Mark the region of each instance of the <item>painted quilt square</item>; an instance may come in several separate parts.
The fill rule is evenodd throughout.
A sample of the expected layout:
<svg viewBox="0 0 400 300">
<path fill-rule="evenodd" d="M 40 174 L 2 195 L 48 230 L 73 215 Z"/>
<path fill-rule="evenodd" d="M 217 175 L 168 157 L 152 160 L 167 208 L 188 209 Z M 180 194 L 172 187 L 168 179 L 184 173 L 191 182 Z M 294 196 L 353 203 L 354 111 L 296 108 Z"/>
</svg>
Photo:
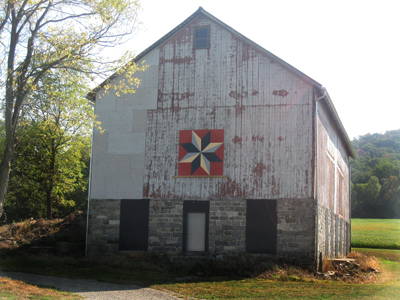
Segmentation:
<svg viewBox="0 0 400 300">
<path fill-rule="evenodd" d="M 223 175 L 223 164 L 224 142 L 224 130 L 181 130 L 179 137 L 179 155 L 178 176 L 214 176 Z"/>
</svg>

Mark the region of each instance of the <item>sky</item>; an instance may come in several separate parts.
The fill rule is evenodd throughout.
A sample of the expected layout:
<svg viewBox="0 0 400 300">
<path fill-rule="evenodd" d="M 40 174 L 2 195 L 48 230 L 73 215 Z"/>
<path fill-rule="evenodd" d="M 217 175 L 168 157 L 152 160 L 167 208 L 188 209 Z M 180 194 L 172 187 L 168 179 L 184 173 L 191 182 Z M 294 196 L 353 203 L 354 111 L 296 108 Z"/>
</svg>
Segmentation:
<svg viewBox="0 0 400 300">
<path fill-rule="evenodd" d="M 142 10 L 139 14 L 140 27 L 130 42 L 124 46 L 138 54 L 181 23 L 201 6 L 209 13 L 267 50 L 271 52 L 321 84 L 326 88 L 331 98 L 350 139 L 369 133 L 383 133 L 388 130 L 400 130 L 400 0 L 345 0 L 273 0 L 141 0 Z"/>
</svg>

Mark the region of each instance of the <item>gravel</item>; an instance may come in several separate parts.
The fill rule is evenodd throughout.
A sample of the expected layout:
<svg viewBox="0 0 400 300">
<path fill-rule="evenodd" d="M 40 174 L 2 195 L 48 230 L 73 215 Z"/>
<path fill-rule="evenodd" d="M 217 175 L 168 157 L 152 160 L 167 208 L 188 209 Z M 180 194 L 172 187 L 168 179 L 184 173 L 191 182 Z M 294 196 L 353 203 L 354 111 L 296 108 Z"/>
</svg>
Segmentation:
<svg viewBox="0 0 400 300">
<path fill-rule="evenodd" d="M 105 300 L 118 299 L 131 299 L 150 300 L 155 299 L 168 300 L 181 299 L 167 293 L 148 288 L 144 288 L 134 285 L 124 285 L 108 283 L 98 281 L 89 279 L 73 279 L 24 273 L 16 272 L 4 272 L 0 271 L 0 276 L 22 281 L 31 284 L 38 284 L 81 295 L 87 299 Z"/>
</svg>

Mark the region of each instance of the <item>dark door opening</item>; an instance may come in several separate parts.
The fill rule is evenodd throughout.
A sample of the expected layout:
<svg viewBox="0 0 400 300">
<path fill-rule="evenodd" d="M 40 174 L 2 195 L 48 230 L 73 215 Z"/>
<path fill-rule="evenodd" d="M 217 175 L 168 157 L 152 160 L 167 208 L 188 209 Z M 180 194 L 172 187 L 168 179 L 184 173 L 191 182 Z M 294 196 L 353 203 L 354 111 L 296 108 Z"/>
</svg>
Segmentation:
<svg viewBox="0 0 400 300">
<path fill-rule="evenodd" d="M 131 200 L 127 200 L 123 199 L 125 200 L 121 200 L 120 227 L 119 250 L 148 251 L 148 242 L 149 220 L 149 199 Z"/>
<path fill-rule="evenodd" d="M 275 254 L 277 246 L 277 221 L 276 200 L 247 200 L 246 227 L 246 251 L 253 253 Z"/>
</svg>

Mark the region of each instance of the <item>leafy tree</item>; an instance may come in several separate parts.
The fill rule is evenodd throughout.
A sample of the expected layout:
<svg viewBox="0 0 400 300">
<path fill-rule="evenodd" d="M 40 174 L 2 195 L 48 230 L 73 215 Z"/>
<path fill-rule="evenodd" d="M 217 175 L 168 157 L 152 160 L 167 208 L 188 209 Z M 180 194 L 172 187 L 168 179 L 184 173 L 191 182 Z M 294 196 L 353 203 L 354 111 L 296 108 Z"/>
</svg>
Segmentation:
<svg viewBox="0 0 400 300">
<path fill-rule="evenodd" d="M 398 176 L 389 176 L 391 177 L 381 179 L 381 184 L 380 197 L 383 203 L 385 204 L 383 208 L 383 217 L 396 218 L 400 218 L 400 180 Z"/>
<path fill-rule="evenodd" d="M 86 188 L 85 181 L 81 181 L 83 169 L 86 167 L 81 155 L 90 148 L 90 133 L 94 119 L 93 109 L 83 97 L 87 90 L 83 78 L 79 82 L 71 81 L 66 81 L 64 76 L 65 70 L 57 70 L 49 73 L 42 77 L 37 89 L 28 96 L 26 105 L 22 111 L 22 117 L 18 133 L 19 138 L 16 148 L 16 154 L 12 165 L 13 169 L 10 184 L 10 203 L 18 205 L 22 201 L 27 201 L 31 207 L 36 209 L 38 213 L 43 213 L 45 206 L 47 220 L 52 218 L 55 202 L 58 209 L 65 207 L 73 207 L 76 201 L 67 197 L 67 195 Z"/>
<path fill-rule="evenodd" d="M 376 177 L 381 179 L 386 178 L 390 178 L 388 177 L 394 176 L 398 177 L 400 173 L 400 163 L 397 161 L 392 161 L 388 159 L 380 159 L 373 169 L 372 172 Z"/>
<path fill-rule="evenodd" d="M 49 72 L 53 70 L 70 70 L 87 74 L 102 74 L 108 76 L 109 72 L 125 72 L 127 80 L 118 84 L 122 92 L 130 92 L 138 82 L 132 75 L 138 68 L 132 61 L 130 55 L 124 55 L 120 58 L 111 60 L 98 56 L 104 48 L 112 47 L 125 41 L 135 28 L 139 3 L 135 0 L 2 0 L 0 4 L 0 46 L 3 52 L 3 59 L 0 63 L 0 87 L 4 87 L 4 111 L 5 133 L 4 151 L 0 166 L 0 214 L 1 216 L 13 157 L 17 141 L 17 129 L 20 119 L 21 110 L 29 95 L 36 90 L 41 79 Z M 68 80 L 74 80 L 71 74 L 65 71 Z M 106 89 L 114 87 L 110 81 Z"/>
<path fill-rule="evenodd" d="M 371 216 L 371 211 L 376 213 L 381 210 L 380 204 L 379 197 L 381 186 L 377 177 L 372 176 L 369 181 L 365 184 L 355 184 L 353 187 L 354 194 L 353 195 L 353 208 L 354 212 L 351 217 L 370 218 Z"/>
<path fill-rule="evenodd" d="M 381 218 L 400 218 L 400 130 L 386 131 L 385 134 L 368 134 L 357 138 L 352 141 L 355 150 L 358 156 L 352 167 L 352 217 Z"/>
</svg>

